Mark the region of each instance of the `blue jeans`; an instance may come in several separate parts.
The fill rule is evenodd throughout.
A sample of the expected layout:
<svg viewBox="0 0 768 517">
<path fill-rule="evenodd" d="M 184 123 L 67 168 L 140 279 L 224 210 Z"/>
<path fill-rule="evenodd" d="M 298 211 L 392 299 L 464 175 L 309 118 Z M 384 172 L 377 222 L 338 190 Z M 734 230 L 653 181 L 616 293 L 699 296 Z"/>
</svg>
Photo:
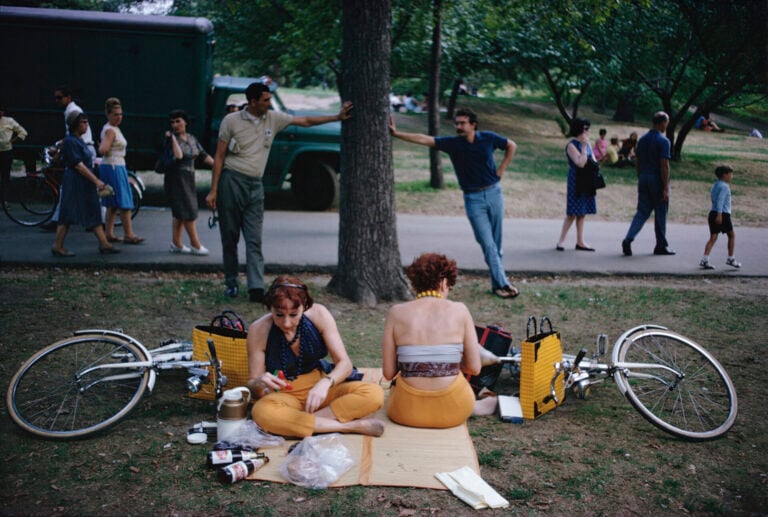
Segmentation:
<svg viewBox="0 0 768 517">
<path fill-rule="evenodd" d="M 245 240 L 246 250 L 246 263 L 247 285 L 249 290 L 264 287 L 264 259 L 262 251 L 262 233 L 264 214 L 264 189 L 260 178 L 250 177 L 233 170 L 224 168 L 219 181 L 216 204 L 219 217 L 219 224 L 223 255 L 223 262 L 226 287 L 234 287 L 238 285 L 238 245 L 241 229 Z"/>
<path fill-rule="evenodd" d="M 650 174 L 640 174 L 638 181 L 638 199 L 636 212 L 626 236 L 625 240 L 632 242 L 650 216 L 652 210 L 654 213 L 654 223 L 656 243 L 655 249 L 662 249 L 667 247 L 668 243 L 665 236 L 666 232 L 666 222 L 669 204 L 668 201 L 663 201 L 663 187 L 661 179 L 658 175 Z"/>
<path fill-rule="evenodd" d="M 464 192 L 465 210 L 474 233 L 475 239 L 480 245 L 491 274 L 492 290 L 509 285 L 502 263 L 503 250 L 502 245 L 502 226 L 504 215 L 504 201 L 500 182 L 487 189 L 479 192 Z"/>
</svg>

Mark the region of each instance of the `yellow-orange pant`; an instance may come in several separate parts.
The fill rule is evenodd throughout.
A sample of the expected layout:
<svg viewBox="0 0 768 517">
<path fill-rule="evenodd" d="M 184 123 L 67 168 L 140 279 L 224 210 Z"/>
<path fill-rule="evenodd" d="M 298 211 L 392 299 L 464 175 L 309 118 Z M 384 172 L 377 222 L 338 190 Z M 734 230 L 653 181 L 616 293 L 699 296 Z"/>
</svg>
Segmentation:
<svg viewBox="0 0 768 517">
<path fill-rule="evenodd" d="M 251 410 L 252 420 L 268 433 L 289 437 L 304 437 L 313 435 L 315 424 L 315 416 L 304 411 L 306 399 L 310 390 L 324 376 L 318 369 L 290 381 L 293 389 L 270 394 L 256 402 Z M 366 416 L 379 410 L 383 405 L 384 392 L 379 385 L 367 382 L 352 381 L 339 383 L 329 389 L 328 395 L 321 408 L 329 406 L 337 419 L 343 423 Z"/>
<path fill-rule="evenodd" d="M 395 385 L 391 388 L 387 408 L 387 414 L 390 419 L 402 425 L 413 427 L 436 428 L 445 428 L 457 426 L 465 422 L 473 412 L 475 397 L 469 384 L 463 375 L 458 375 L 453 383 L 445 389 L 436 391 L 421 390 L 409 385 L 402 379 L 398 379 Z"/>
</svg>

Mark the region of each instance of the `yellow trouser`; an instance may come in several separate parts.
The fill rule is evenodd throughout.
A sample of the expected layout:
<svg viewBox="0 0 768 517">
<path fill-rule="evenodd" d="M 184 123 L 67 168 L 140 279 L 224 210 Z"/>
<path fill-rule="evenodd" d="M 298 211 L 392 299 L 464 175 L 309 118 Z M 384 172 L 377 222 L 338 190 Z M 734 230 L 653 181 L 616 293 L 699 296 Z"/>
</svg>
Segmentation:
<svg viewBox="0 0 768 517">
<path fill-rule="evenodd" d="M 390 390 L 387 410 L 387 414 L 390 419 L 402 425 L 413 427 L 442 428 L 454 427 L 465 422 L 473 412 L 475 399 L 474 394 L 469 384 L 463 375 L 457 375 L 455 381 L 446 389 L 434 391 L 416 389 L 400 378 Z"/>
<path fill-rule="evenodd" d="M 274 434 L 291 437 L 304 437 L 313 435 L 315 424 L 315 416 L 303 410 L 309 392 L 323 375 L 318 369 L 291 380 L 292 390 L 272 393 L 256 402 L 251 411 L 252 418 L 264 431 Z M 384 392 L 379 385 L 367 382 L 352 381 L 339 383 L 329 389 L 328 395 L 321 408 L 329 406 L 338 421 L 343 423 L 366 416 L 379 410 L 383 405 Z"/>
</svg>

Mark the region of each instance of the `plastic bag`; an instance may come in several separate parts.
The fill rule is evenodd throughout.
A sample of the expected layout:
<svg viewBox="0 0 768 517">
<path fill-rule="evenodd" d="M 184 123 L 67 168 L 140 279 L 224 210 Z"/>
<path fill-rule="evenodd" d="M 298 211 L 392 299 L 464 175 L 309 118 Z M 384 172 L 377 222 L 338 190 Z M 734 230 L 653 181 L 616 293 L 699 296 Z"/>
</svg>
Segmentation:
<svg viewBox="0 0 768 517">
<path fill-rule="evenodd" d="M 339 433 L 306 437 L 290 452 L 279 468 L 281 475 L 290 482 L 303 487 L 315 489 L 325 489 L 339 478 L 355 464 L 350 452 L 344 444 Z"/>
<path fill-rule="evenodd" d="M 231 444 L 250 448 L 254 450 L 261 448 L 278 447 L 282 447 L 285 443 L 285 438 L 278 436 L 269 434 L 264 431 L 252 420 L 248 419 L 234 432 L 226 440 Z"/>
</svg>

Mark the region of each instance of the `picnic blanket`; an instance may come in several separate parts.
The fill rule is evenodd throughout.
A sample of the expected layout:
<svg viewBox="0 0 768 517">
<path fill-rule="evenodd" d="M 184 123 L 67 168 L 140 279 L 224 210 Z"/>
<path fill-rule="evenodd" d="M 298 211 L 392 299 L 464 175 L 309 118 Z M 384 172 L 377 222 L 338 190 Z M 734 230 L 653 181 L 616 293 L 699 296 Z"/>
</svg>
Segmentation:
<svg viewBox="0 0 768 517">
<path fill-rule="evenodd" d="M 342 435 L 344 443 L 357 463 L 331 486 L 336 487 L 359 485 L 402 486 L 447 490 L 445 486 L 435 477 L 436 473 L 453 471 L 466 466 L 479 474 L 479 465 L 476 453 L 466 424 L 446 429 L 424 429 L 401 426 L 389 420 L 386 415 L 386 397 L 388 393 L 388 382 L 383 381 L 381 368 L 358 368 L 365 375 L 364 381 L 380 383 L 385 390 L 385 405 L 375 416 L 386 423 L 385 431 L 381 437 L 376 437 L 348 434 Z M 288 440 L 284 447 L 263 449 L 271 461 L 249 476 L 248 480 L 287 482 L 279 473 L 279 466 L 288 454 L 288 448 L 297 440 Z"/>
</svg>

